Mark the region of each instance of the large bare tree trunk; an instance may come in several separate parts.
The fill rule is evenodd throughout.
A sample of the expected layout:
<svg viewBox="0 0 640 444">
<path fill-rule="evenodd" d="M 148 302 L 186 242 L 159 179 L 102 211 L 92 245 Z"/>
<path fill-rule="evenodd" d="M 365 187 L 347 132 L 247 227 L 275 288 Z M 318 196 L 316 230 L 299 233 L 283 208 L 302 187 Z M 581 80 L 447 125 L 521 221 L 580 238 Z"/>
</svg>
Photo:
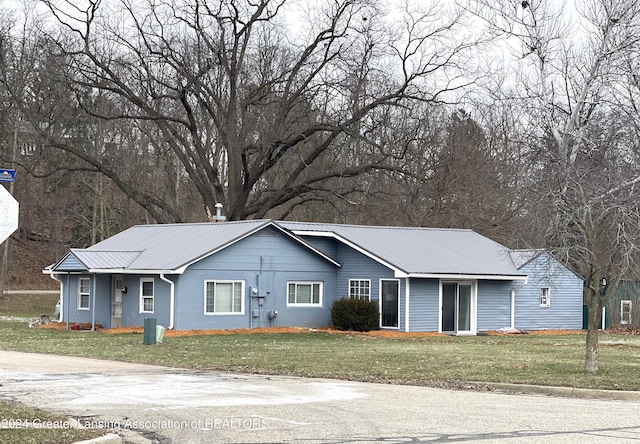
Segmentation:
<svg viewBox="0 0 640 444">
<path fill-rule="evenodd" d="M 599 341 L 598 337 L 599 333 L 599 329 L 601 322 L 601 310 L 596 303 L 587 303 L 588 311 L 588 321 L 586 341 L 586 353 L 584 367 L 585 371 L 592 373 L 597 372 L 599 368 Z"/>
</svg>

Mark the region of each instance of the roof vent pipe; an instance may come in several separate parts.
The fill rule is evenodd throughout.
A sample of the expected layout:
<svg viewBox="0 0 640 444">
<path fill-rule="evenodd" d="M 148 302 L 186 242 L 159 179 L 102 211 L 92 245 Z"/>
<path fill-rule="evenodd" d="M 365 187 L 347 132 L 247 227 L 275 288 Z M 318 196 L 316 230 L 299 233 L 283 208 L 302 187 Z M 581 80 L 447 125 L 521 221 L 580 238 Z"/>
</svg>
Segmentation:
<svg viewBox="0 0 640 444">
<path fill-rule="evenodd" d="M 226 220 L 226 217 L 222 215 L 222 210 L 223 206 L 222 203 L 216 203 L 215 205 L 216 211 L 216 215 L 212 218 L 214 222 L 222 222 Z"/>
</svg>

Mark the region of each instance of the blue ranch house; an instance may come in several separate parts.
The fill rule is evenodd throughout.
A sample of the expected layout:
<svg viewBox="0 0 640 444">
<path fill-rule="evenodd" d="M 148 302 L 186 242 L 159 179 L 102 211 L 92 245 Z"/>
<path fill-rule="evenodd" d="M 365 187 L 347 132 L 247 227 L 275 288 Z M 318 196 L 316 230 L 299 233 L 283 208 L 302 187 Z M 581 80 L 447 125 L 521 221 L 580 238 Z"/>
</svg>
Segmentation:
<svg viewBox="0 0 640 444">
<path fill-rule="evenodd" d="M 519 329 L 580 329 L 582 325 L 582 281 L 548 254 L 533 250 L 513 251 L 471 230 L 365 226 L 260 220 L 237 222 L 135 226 L 85 249 L 72 249 L 58 262 L 43 270 L 60 284 L 61 320 L 67 323 L 89 323 L 109 328 L 124 326 L 143 326 L 145 318 L 155 318 L 159 324 L 171 329 L 227 329 L 287 326 L 321 327 L 330 325 L 330 309 L 334 300 L 345 297 L 354 297 L 377 301 L 380 309 L 380 328 L 409 332 L 429 331 L 465 335 L 508 327 Z"/>
</svg>

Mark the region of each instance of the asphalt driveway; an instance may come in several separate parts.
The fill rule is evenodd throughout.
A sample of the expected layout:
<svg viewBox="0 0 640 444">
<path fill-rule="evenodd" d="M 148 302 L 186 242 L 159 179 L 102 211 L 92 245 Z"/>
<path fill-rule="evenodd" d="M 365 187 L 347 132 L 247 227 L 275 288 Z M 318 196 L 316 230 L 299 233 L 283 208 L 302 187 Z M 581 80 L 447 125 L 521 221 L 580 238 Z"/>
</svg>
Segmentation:
<svg viewBox="0 0 640 444">
<path fill-rule="evenodd" d="M 0 398 L 16 400 L 28 405 L 63 414 L 86 426 L 126 433 L 128 439 L 169 443 L 211 443 L 226 442 L 249 443 L 297 442 L 314 443 L 487 442 L 513 443 L 576 442 L 640 442 L 640 403 L 633 402 L 522 395 L 468 391 L 453 391 L 422 387 L 385 385 L 333 380 L 197 371 L 69 357 L 0 351 Z"/>
</svg>

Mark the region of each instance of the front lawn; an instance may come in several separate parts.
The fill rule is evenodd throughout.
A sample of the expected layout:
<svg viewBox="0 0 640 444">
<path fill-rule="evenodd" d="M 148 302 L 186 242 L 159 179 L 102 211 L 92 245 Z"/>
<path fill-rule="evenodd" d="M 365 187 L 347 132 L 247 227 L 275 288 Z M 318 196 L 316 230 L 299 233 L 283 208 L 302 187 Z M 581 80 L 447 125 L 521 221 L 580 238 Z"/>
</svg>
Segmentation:
<svg viewBox="0 0 640 444">
<path fill-rule="evenodd" d="M 165 336 L 163 344 L 143 345 L 143 335 L 139 333 L 113 334 L 103 332 L 73 331 L 39 328 L 28 329 L 24 322 L 4 320 L 0 322 L 0 349 L 59 354 L 188 368 L 332 378 L 391 383 L 436 386 L 469 381 L 501 382 L 640 391 L 640 336 L 601 334 L 600 371 L 594 375 L 583 372 L 584 335 L 516 335 L 461 337 L 418 337 L 396 338 L 374 337 L 352 334 L 335 334 L 319 331 L 302 331 L 298 333 L 265 333 L 183 336 Z"/>
<path fill-rule="evenodd" d="M 0 443 L 39 444 L 43 443 L 56 444 L 67 444 L 98 437 L 104 434 L 103 431 L 73 428 L 69 419 L 40 410 L 26 407 L 12 401 L 0 400 Z"/>
</svg>

